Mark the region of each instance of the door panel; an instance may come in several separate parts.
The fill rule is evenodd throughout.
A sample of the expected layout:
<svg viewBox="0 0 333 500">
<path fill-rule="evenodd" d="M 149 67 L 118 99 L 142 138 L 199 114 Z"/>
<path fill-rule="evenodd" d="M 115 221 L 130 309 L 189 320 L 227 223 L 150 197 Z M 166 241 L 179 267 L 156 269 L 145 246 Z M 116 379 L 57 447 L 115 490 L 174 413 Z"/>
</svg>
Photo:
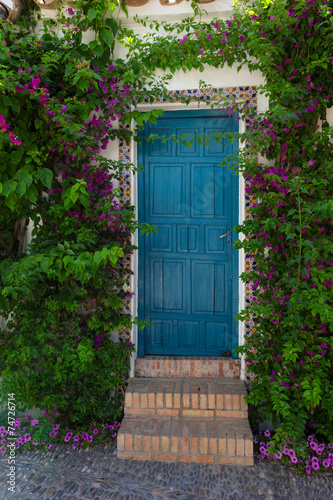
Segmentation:
<svg viewBox="0 0 333 500">
<path fill-rule="evenodd" d="M 220 355 L 225 351 L 236 348 L 237 342 L 237 327 L 234 319 L 237 309 L 238 296 L 237 275 L 237 253 L 232 247 L 233 236 L 219 237 L 229 232 L 238 221 L 238 191 L 236 174 L 219 165 L 226 155 L 237 151 L 229 142 L 223 145 L 211 140 L 208 147 L 194 142 L 190 148 L 179 142 L 157 140 L 148 143 L 143 140 L 138 152 L 144 171 L 139 173 L 139 219 L 156 227 L 157 233 L 139 238 L 139 318 L 148 320 L 153 326 L 144 330 L 139 337 L 139 355 L 149 354 L 190 355 Z M 189 134 L 189 138 L 197 134 L 237 130 L 237 122 L 218 111 L 200 111 L 167 112 L 158 120 L 157 125 L 147 124 L 144 131 L 145 136 L 154 133 L 168 137 L 173 134 Z"/>
</svg>

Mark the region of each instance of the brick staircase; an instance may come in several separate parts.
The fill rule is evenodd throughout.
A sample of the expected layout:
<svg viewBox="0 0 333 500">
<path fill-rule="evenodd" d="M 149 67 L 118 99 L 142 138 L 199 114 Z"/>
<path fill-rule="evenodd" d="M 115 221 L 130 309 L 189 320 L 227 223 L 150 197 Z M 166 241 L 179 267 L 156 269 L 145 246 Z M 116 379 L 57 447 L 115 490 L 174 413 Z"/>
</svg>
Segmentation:
<svg viewBox="0 0 333 500">
<path fill-rule="evenodd" d="M 166 378 L 160 377 L 131 379 L 125 396 L 125 415 L 118 436 L 118 458 L 124 458 L 169 461 L 227 464 L 249 466 L 253 465 L 253 439 L 247 416 L 247 406 L 244 400 L 246 394 L 245 383 L 235 378 L 215 378 L 211 375 L 210 377 L 180 377 Z"/>
</svg>

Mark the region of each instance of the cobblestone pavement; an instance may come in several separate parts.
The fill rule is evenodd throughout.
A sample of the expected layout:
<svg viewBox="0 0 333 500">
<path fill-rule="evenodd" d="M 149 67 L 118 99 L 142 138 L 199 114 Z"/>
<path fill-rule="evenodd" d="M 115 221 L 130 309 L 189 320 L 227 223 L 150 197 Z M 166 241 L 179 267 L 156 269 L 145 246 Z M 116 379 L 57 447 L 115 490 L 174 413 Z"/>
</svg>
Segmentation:
<svg viewBox="0 0 333 500">
<path fill-rule="evenodd" d="M 256 463 L 254 467 L 218 466 L 214 465 L 118 460 L 116 456 L 116 448 L 110 445 L 75 451 L 65 446 L 59 446 L 53 451 L 44 452 L 40 451 L 17 456 L 16 461 L 16 489 L 14 493 L 7 491 L 8 458 L 0 458 L 0 500 L 36 500 L 41 499 L 84 500 L 88 499 L 99 500 L 206 500 L 210 499 L 245 500 L 328 500 L 333 498 L 333 476 L 317 476 L 300 478 L 278 464 Z"/>
</svg>

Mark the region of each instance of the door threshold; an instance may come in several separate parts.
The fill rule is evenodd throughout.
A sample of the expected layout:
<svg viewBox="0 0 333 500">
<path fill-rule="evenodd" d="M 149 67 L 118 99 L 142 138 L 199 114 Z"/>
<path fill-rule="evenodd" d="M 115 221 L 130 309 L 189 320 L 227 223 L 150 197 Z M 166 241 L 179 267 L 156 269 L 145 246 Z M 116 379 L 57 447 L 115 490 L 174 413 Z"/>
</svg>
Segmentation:
<svg viewBox="0 0 333 500">
<path fill-rule="evenodd" d="M 147 378 L 162 377 L 217 377 L 240 378 L 240 359 L 234 359 L 226 357 L 208 356 L 175 356 L 153 355 L 148 355 L 143 358 L 137 358 L 135 362 L 135 376 Z"/>
</svg>

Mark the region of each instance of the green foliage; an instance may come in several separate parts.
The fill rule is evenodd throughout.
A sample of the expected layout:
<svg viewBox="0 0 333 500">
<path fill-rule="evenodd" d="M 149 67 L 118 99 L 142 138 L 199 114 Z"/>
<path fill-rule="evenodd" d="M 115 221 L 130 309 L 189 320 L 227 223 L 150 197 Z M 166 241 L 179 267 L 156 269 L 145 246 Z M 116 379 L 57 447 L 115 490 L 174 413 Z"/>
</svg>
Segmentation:
<svg viewBox="0 0 333 500">
<path fill-rule="evenodd" d="M 230 109 L 230 116 L 238 109 L 247 126 L 240 139 L 247 146 L 232 161 L 246 181 L 246 191 L 253 203 L 249 217 L 235 229 L 244 236 L 235 245 L 254 261 L 254 269 L 240 277 L 253 291 L 252 299 L 246 309 L 237 316 L 240 321 L 254 321 L 253 333 L 246 336 L 246 343 L 236 351 L 245 355 L 248 366 L 255 375 L 248 401 L 259 407 L 262 418 L 273 420 L 279 426 L 272 442 L 276 446 L 288 436 L 294 441 L 305 442 L 305 436 L 314 429 L 320 439 L 333 442 L 333 316 L 332 193 L 332 127 L 327 118 L 327 109 L 333 106 L 333 52 L 332 7 L 330 2 L 316 0 L 260 1 L 236 2 L 231 20 L 215 19 L 207 24 L 196 18 L 186 19 L 180 23 L 151 23 L 149 32 L 142 40 L 129 35 L 127 41 L 131 61 L 142 59 L 148 67 L 152 64 L 172 72 L 194 68 L 203 71 L 207 65 L 219 68 L 230 66 L 239 70 L 245 66 L 251 71 L 261 71 L 264 83 L 257 89 L 270 100 L 269 111 L 257 115 L 247 102 L 235 98 L 219 100 L 222 106 Z M 224 166 L 231 165 L 229 157 Z"/>
<path fill-rule="evenodd" d="M 67 426 L 84 426 L 93 422 L 111 421 L 121 416 L 125 383 L 129 373 L 129 358 L 134 349 L 130 341 L 118 341 L 118 330 L 131 329 L 132 319 L 123 307 L 130 296 L 130 272 L 123 259 L 132 253 L 131 235 L 138 228 L 147 233 L 153 228 L 135 222 L 134 207 L 122 202 L 122 191 L 119 186 L 125 166 L 119 162 L 106 159 L 102 154 L 112 139 L 129 140 L 133 132 L 118 126 L 119 122 L 130 123 L 135 119 L 140 126 L 147 120 L 156 120 L 160 113 L 156 110 L 143 114 L 131 109 L 131 104 L 144 98 L 143 88 L 149 79 L 151 89 L 156 85 L 150 70 L 113 59 L 113 50 L 119 27 L 117 19 L 118 3 L 106 1 L 92 3 L 82 0 L 66 15 L 59 9 L 56 22 L 48 20 L 36 25 L 34 12 L 26 13 L 19 24 L 2 23 L 0 35 L 0 242 L 3 251 L 0 257 L 0 276 L 1 284 L 0 307 L 7 326 L 0 329 L 1 402 L 6 401 L 7 393 L 15 393 L 15 399 L 28 408 L 39 407 Z M 34 226 L 31 245 L 25 246 L 26 227 L 30 221 Z M 86 44 L 82 40 L 82 32 L 91 30 L 96 37 Z M 158 79 L 158 87 L 163 90 L 163 79 Z M 126 165 L 126 176 L 133 165 Z"/>
</svg>

